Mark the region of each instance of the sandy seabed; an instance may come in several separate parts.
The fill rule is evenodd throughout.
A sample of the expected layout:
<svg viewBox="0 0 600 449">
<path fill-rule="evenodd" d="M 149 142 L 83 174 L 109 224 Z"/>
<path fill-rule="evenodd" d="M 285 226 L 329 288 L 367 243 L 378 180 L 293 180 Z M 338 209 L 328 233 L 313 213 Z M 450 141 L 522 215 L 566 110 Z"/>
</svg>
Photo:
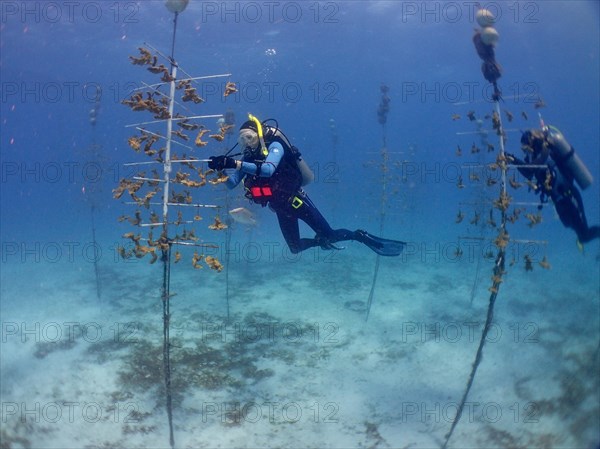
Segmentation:
<svg viewBox="0 0 600 449">
<path fill-rule="evenodd" d="M 365 316 L 375 257 L 355 244 L 329 258 L 314 254 L 295 261 L 279 260 L 267 264 L 232 260 L 229 266 L 229 322 L 227 318 L 226 274 L 173 264 L 171 284 L 171 355 L 174 446 L 184 448 L 440 448 L 455 416 L 474 358 L 485 319 L 493 260 L 470 263 L 438 263 L 382 258 L 369 321 Z M 92 267 L 69 264 L 4 264 L 2 272 L 2 448 L 157 448 L 170 446 L 164 387 L 162 302 L 160 298 L 162 267 L 144 262 L 100 264 L 101 298 L 97 298 Z M 593 253 L 577 256 L 561 269 L 525 271 L 521 265 L 509 269 L 497 300 L 494 322 L 473 387 L 449 448 L 590 448 L 599 443 L 599 298 L 598 263 Z M 552 283 L 552 290 L 538 287 Z"/>
</svg>

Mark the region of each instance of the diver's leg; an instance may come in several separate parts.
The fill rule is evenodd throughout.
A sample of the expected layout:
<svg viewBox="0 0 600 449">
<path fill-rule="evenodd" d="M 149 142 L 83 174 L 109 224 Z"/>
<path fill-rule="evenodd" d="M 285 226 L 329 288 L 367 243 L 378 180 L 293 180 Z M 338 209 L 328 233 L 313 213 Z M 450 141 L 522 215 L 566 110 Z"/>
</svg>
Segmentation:
<svg viewBox="0 0 600 449">
<path fill-rule="evenodd" d="M 292 253 L 298 253 L 300 250 L 300 242 L 298 221 L 294 217 L 290 216 L 283 211 L 276 211 L 277 218 L 279 223 L 280 229 L 285 240 Z"/>
<path fill-rule="evenodd" d="M 293 213 L 282 210 L 276 211 L 276 213 L 282 234 L 290 250 L 294 255 L 308 248 L 313 247 L 318 245 L 318 242 L 314 239 L 300 238 L 299 231 L 298 218 Z"/>
<path fill-rule="evenodd" d="M 298 218 L 302 220 L 315 231 L 316 234 L 329 235 L 332 231 L 332 229 L 324 217 L 317 208 L 309 197 L 305 194 L 296 196 L 303 202 L 295 208 L 292 204 L 291 208 L 296 212 Z"/>
<path fill-rule="evenodd" d="M 398 256 L 403 250 L 405 246 L 405 242 L 398 241 L 380 238 L 370 234 L 362 230 L 351 231 L 347 229 L 332 229 L 325 219 L 320 213 L 314 204 L 307 196 L 303 196 L 303 204 L 298 209 L 298 217 L 307 223 L 317 234 L 315 239 L 317 244 L 325 249 L 337 249 L 333 244 L 340 241 L 354 240 L 361 242 L 380 255 L 389 256 Z"/>
<path fill-rule="evenodd" d="M 581 243 L 586 243 L 597 238 L 600 238 L 600 226 L 594 225 L 596 226 L 589 227 L 582 232 L 580 236 L 578 233 L 578 238 Z"/>
<path fill-rule="evenodd" d="M 295 217 L 302 220 L 313 229 L 317 233 L 315 239 L 301 239 L 301 243 L 307 247 L 315 246 L 319 246 L 324 249 L 337 249 L 333 244 L 340 241 L 355 240 L 364 244 L 374 251 L 381 255 L 388 256 L 397 256 L 404 250 L 405 242 L 383 239 L 372 235 L 362 230 L 352 231 L 343 228 L 333 230 L 311 200 L 305 194 L 300 197 L 303 203 L 299 204 L 296 200 L 297 207 L 293 207 L 294 202 L 289 207 Z"/>
<path fill-rule="evenodd" d="M 319 245 L 325 248 L 330 244 L 340 241 L 351 240 L 356 240 L 355 232 L 345 229 L 332 229 L 327 221 L 307 195 L 301 197 L 303 204 L 297 208 L 298 218 L 302 220 L 316 232 L 316 240 L 315 245 Z"/>
<path fill-rule="evenodd" d="M 578 224 L 575 229 L 578 236 L 578 240 L 582 243 L 586 243 L 592 240 L 600 237 L 600 226 L 595 226 L 589 227 L 587 221 L 583 201 L 579 191 L 574 185 L 571 190 L 575 208 L 577 209 Z"/>
<path fill-rule="evenodd" d="M 579 242 L 584 243 L 594 238 L 593 234 L 595 231 L 589 229 L 587 223 L 582 199 L 579 191 L 575 186 L 571 186 L 568 193 L 564 193 L 561 197 L 553 199 L 557 213 L 562 223 L 565 227 L 573 229 L 576 232 Z"/>
</svg>

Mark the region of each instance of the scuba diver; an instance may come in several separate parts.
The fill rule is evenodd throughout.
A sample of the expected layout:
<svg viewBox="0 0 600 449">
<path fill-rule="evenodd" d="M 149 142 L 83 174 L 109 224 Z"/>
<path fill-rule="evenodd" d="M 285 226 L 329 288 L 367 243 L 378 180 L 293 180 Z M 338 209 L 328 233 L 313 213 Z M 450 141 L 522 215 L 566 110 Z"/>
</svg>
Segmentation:
<svg viewBox="0 0 600 449">
<path fill-rule="evenodd" d="M 298 150 L 280 130 L 276 121 L 272 119 L 262 122 L 249 113 L 249 120 L 242 124 L 239 131 L 238 143 L 224 155 L 210 157 L 208 161 L 209 168 L 220 171 L 225 169 L 228 176 L 227 185 L 230 189 L 243 182 L 246 197 L 253 202 L 262 206 L 267 206 L 276 213 L 281 231 L 291 252 L 295 254 L 317 245 L 323 249 L 344 249 L 334 244 L 340 241 L 355 240 L 364 244 L 381 256 L 399 256 L 404 248 L 405 242 L 390 240 L 377 237 L 362 230 L 332 229 L 302 187 L 314 180 L 314 176 Z M 316 232 L 315 238 L 300 238 L 299 227 L 299 220 L 303 221 Z M 227 155 L 238 145 L 242 148 L 241 161 Z M 275 126 L 266 125 L 270 121 L 275 121 Z"/>
<path fill-rule="evenodd" d="M 577 235 L 577 245 L 581 251 L 582 244 L 600 237 L 600 226 L 588 226 L 581 194 L 576 186 L 575 181 L 584 190 L 594 182 L 591 174 L 559 130 L 551 126 L 545 126 L 542 121 L 542 128 L 524 131 L 521 140 L 522 148 L 526 155 L 524 160 L 507 153 L 508 161 L 516 165 L 520 173 L 531 181 L 535 178 L 536 185 L 535 190 L 540 193 L 541 207 L 550 197 L 562 223 L 565 227 L 574 229 Z"/>
</svg>

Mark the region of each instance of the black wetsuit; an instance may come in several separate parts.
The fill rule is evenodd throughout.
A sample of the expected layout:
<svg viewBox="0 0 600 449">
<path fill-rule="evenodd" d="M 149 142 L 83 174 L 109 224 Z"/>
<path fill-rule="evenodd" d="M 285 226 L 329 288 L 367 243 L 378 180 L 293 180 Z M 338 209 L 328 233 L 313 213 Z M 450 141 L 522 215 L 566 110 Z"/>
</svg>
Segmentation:
<svg viewBox="0 0 600 449">
<path fill-rule="evenodd" d="M 600 226 L 589 227 L 585 213 L 584 206 L 580 193 L 571 177 L 566 176 L 560 166 L 552 159 L 544 160 L 532 160 L 528 157 L 524 161 L 512 155 L 515 165 L 546 165 L 546 168 L 539 168 L 517 167 L 521 174 L 531 181 L 535 177 L 542 203 L 546 202 L 546 197 L 550 197 L 562 223 L 565 227 L 573 229 L 576 233 L 579 241 L 585 243 L 600 237 Z M 553 154 L 551 146 L 548 153 Z"/>
<path fill-rule="evenodd" d="M 270 204 L 271 209 L 276 213 L 281 231 L 292 253 L 296 253 L 312 247 L 319 246 L 325 249 L 332 249 L 332 244 L 336 242 L 347 240 L 360 240 L 360 236 L 356 233 L 347 229 L 332 229 L 329 224 L 305 192 L 301 190 L 294 196 L 303 203 L 297 208 L 293 207 L 297 202 L 292 201 Z M 315 238 L 300 238 L 298 220 L 302 220 L 316 232 Z"/>
<path fill-rule="evenodd" d="M 334 249 L 333 243 L 346 240 L 357 240 L 365 243 L 366 235 L 363 231 L 352 231 L 345 229 L 333 229 L 301 187 L 302 179 L 298 169 L 292 165 L 297 163 L 280 142 L 270 142 L 268 149 L 268 156 L 262 160 L 257 160 L 251 157 L 244 156 L 241 171 L 228 170 L 228 185 L 231 189 L 243 181 L 246 192 L 246 196 L 254 202 L 263 206 L 268 206 L 276 213 L 281 231 L 292 253 L 297 253 L 311 247 L 320 246 L 325 249 Z M 300 238 L 298 219 L 302 220 L 316 232 L 315 238 Z"/>
</svg>

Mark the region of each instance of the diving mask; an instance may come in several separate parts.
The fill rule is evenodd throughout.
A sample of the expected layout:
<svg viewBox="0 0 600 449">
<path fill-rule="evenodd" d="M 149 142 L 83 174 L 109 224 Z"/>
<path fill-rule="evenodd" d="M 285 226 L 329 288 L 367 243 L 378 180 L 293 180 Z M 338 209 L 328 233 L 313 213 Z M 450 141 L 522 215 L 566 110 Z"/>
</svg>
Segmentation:
<svg viewBox="0 0 600 449">
<path fill-rule="evenodd" d="M 259 142 L 258 134 L 254 131 L 250 129 L 243 129 L 239 131 L 238 143 L 243 150 L 249 148 L 253 150 L 258 146 Z"/>
</svg>

